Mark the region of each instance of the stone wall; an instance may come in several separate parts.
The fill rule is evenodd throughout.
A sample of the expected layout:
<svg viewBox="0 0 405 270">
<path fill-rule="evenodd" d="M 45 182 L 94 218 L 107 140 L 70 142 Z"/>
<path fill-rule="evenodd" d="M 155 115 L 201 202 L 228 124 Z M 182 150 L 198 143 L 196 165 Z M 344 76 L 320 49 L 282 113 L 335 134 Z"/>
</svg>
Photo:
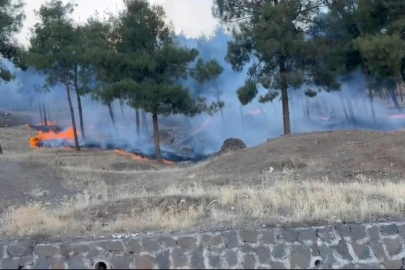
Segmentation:
<svg viewBox="0 0 405 270">
<path fill-rule="evenodd" d="M 398 269 L 404 266 L 405 250 L 405 223 L 344 225 L 290 229 L 271 228 L 252 230 L 230 231 L 214 233 L 204 233 L 184 236 L 124 237 L 117 239 L 67 243 L 22 244 L 21 242 L 0 242 L 0 267 L 10 269 L 26 269 L 35 268 L 46 269 L 53 268 L 60 269 L 67 268 L 71 269 L 86 268 L 105 269 L 105 267 L 114 269 L 137 268 L 147 269 L 170 268 L 311 268 L 365 268 L 369 269 L 380 268 Z"/>
</svg>

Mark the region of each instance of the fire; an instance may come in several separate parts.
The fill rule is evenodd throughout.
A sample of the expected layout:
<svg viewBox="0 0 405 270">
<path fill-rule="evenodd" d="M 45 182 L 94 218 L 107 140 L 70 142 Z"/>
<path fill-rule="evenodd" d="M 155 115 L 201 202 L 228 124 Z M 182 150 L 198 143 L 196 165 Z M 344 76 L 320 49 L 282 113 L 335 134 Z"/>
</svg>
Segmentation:
<svg viewBox="0 0 405 270">
<path fill-rule="evenodd" d="M 39 132 L 37 136 L 31 137 L 29 141 L 31 146 L 34 148 L 38 148 L 39 147 L 41 142 L 45 141 L 54 140 L 74 140 L 74 135 L 73 128 L 69 128 L 68 130 L 57 133 L 56 133 L 52 131 L 48 132 L 44 132 L 40 131 Z"/>
<path fill-rule="evenodd" d="M 153 161 L 149 159 L 136 154 L 131 153 L 118 149 L 114 150 L 114 152 L 118 154 L 123 155 L 129 156 L 135 160 L 146 162 L 150 162 Z M 163 163 L 166 164 L 175 164 L 174 162 L 166 160 L 163 160 Z"/>
</svg>

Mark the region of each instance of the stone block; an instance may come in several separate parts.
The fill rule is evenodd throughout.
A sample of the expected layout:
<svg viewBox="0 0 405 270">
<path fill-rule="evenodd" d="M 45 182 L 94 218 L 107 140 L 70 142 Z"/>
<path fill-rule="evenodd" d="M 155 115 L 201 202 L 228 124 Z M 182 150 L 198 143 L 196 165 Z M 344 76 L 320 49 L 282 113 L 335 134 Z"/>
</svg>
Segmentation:
<svg viewBox="0 0 405 270">
<path fill-rule="evenodd" d="M 215 248 L 221 247 L 224 243 L 224 239 L 223 239 L 222 235 L 216 235 L 212 237 L 207 243 L 207 245 L 210 249 Z"/>
<path fill-rule="evenodd" d="M 265 245 L 274 244 L 276 241 L 274 230 L 270 229 L 266 230 L 264 230 L 261 232 L 260 243 Z"/>
<path fill-rule="evenodd" d="M 252 244 L 257 243 L 258 239 L 258 232 L 256 230 L 252 230 L 248 229 L 250 230 L 243 230 L 239 232 L 240 238 L 241 238 L 243 242 L 252 243 Z"/>
<path fill-rule="evenodd" d="M 87 245 L 74 245 L 73 247 L 72 245 L 73 252 L 76 254 L 80 254 L 85 253 L 90 251 L 90 247 Z"/>
<path fill-rule="evenodd" d="M 27 247 L 21 246 L 16 244 L 12 244 L 8 246 L 7 249 L 8 254 L 13 257 L 20 257 L 26 254 L 28 250 Z"/>
<path fill-rule="evenodd" d="M 219 269 L 221 268 L 221 264 L 220 257 L 216 255 L 209 255 L 208 258 L 210 266 L 213 269 Z"/>
<path fill-rule="evenodd" d="M 270 262 L 270 268 L 273 269 L 287 269 L 287 268 L 283 263 L 279 262 Z"/>
<path fill-rule="evenodd" d="M 402 269 L 403 264 L 402 260 L 385 260 L 384 263 L 383 263 L 386 269 Z"/>
<path fill-rule="evenodd" d="M 253 255 L 249 254 L 245 255 L 244 254 L 243 261 L 243 265 L 244 269 L 255 269 L 256 261 L 255 257 Z"/>
<path fill-rule="evenodd" d="M 71 256 L 72 253 L 73 255 L 73 247 L 69 244 L 65 244 L 65 243 L 60 246 L 59 251 L 62 256 Z"/>
<path fill-rule="evenodd" d="M 141 243 L 139 239 L 131 239 L 128 244 L 127 249 L 128 252 L 133 253 L 140 253 L 145 251 L 144 248 L 144 247 Z"/>
<path fill-rule="evenodd" d="M 378 259 L 382 261 L 383 259 L 384 261 L 386 254 L 385 256 L 384 248 L 381 242 L 380 242 L 376 240 L 371 240 L 369 243 L 370 246 L 373 252 L 377 258 Z"/>
<path fill-rule="evenodd" d="M 59 249 L 57 246 L 51 245 L 37 245 L 34 249 L 35 253 L 40 257 L 51 257 L 59 253 Z"/>
<path fill-rule="evenodd" d="M 95 263 L 93 262 L 100 257 L 101 253 L 101 252 L 98 248 L 94 247 L 87 253 L 86 257 L 91 263 Z"/>
<path fill-rule="evenodd" d="M 108 251 L 123 251 L 124 249 L 123 242 L 118 240 L 114 240 L 116 241 L 109 241 L 107 242 L 107 246 L 106 246 Z"/>
<path fill-rule="evenodd" d="M 0 261 L 0 268 L 3 269 L 19 269 L 19 265 L 16 259 L 9 257 L 7 258 L 5 258 Z"/>
<path fill-rule="evenodd" d="M 316 235 L 325 243 L 330 245 L 335 239 L 336 237 L 332 228 L 333 227 L 328 227 L 320 229 L 319 228 L 316 232 Z"/>
<path fill-rule="evenodd" d="M 188 259 L 185 253 L 180 248 L 176 248 L 172 250 L 171 255 L 171 260 L 173 263 L 173 267 L 170 268 L 180 268 L 187 267 L 188 265 Z"/>
<path fill-rule="evenodd" d="M 132 257 L 133 256 L 123 255 L 117 255 L 119 256 L 114 256 L 110 259 L 110 263 L 112 267 L 112 269 L 131 269 Z"/>
<path fill-rule="evenodd" d="M 158 240 L 153 238 L 148 238 L 150 237 L 142 239 L 142 242 L 144 247 L 147 252 L 155 252 L 159 250 L 160 248 L 160 244 Z"/>
<path fill-rule="evenodd" d="M 389 239 L 384 239 L 383 241 L 386 249 L 391 257 L 392 257 L 401 253 L 402 249 L 402 245 L 399 237 L 395 237 L 397 238 Z"/>
<path fill-rule="evenodd" d="M 348 250 L 347 242 L 343 239 L 341 239 L 336 247 L 335 246 L 335 251 L 344 259 L 349 261 L 353 260 L 353 259 Z"/>
<path fill-rule="evenodd" d="M 191 253 L 191 268 L 196 269 L 205 269 L 205 265 L 203 253 L 203 248 L 201 247 L 195 250 Z"/>
<path fill-rule="evenodd" d="M 287 255 L 287 246 L 283 243 L 279 243 L 274 246 L 272 252 L 272 256 L 277 259 L 282 259 L 286 257 Z"/>
<path fill-rule="evenodd" d="M 289 229 L 285 229 L 282 233 L 283 239 L 288 242 L 294 242 L 298 240 L 298 234 L 299 234 L 297 230 Z"/>
<path fill-rule="evenodd" d="M 196 247 L 197 241 L 198 240 L 194 237 L 189 236 L 187 237 L 181 237 L 177 239 L 177 244 L 185 251 L 190 250 Z"/>
<path fill-rule="evenodd" d="M 48 257 L 40 257 L 42 258 L 37 258 L 34 263 L 33 266 L 34 269 L 52 269 L 52 258 Z M 78 269 L 76 268 L 68 268 L 71 269 Z M 79 268 L 82 269 L 84 268 Z"/>
<path fill-rule="evenodd" d="M 369 246 L 367 245 L 369 244 L 361 244 L 353 243 L 352 246 L 355 253 L 357 257 L 361 260 L 365 260 L 370 258 L 371 256 L 371 251 Z"/>
<path fill-rule="evenodd" d="M 403 225 L 398 226 L 398 231 L 401 236 L 405 238 L 405 224 Z"/>
<path fill-rule="evenodd" d="M 270 263 L 270 248 L 266 246 L 259 246 L 255 248 L 254 251 L 259 259 L 260 263 L 267 264 L 269 261 Z"/>
<path fill-rule="evenodd" d="M 341 235 L 343 237 L 349 237 L 350 235 L 350 225 L 340 224 L 338 225 L 336 225 L 336 230 L 340 236 Z"/>
<path fill-rule="evenodd" d="M 20 257 L 18 260 L 18 262 L 19 266 L 24 267 L 22 266 L 32 265 L 34 262 L 34 257 L 32 255 L 28 255 L 26 256 Z"/>
<path fill-rule="evenodd" d="M 358 266 L 358 269 L 382 269 L 381 265 L 379 264 L 362 264 Z"/>
<path fill-rule="evenodd" d="M 148 255 L 136 255 L 135 258 L 135 268 L 138 269 L 153 269 L 155 264 L 154 261 L 153 257 L 152 257 Z"/>
<path fill-rule="evenodd" d="M 83 256 L 79 255 L 75 255 L 75 256 L 68 258 L 67 262 L 68 266 L 68 269 L 88 269 L 89 267 L 88 263 L 86 261 Z"/>
<path fill-rule="evenodd" d="M 366 230 L 365 226 L 363 225 L 351 225 L 350 230 L 350 235 L 353 242 L 365 239 L 367 237 Z"/>
<path fill-rule="evenodd" d="M 227 248 L 234 248 L 239 246 L 240 244 L 236 233 L 232 231 L 227 231 L 229 232 L 223 232 L 223 234 L 222 234 L 225 239 L 225 243 Z"/>
<path fill-rule="evenodd" d="M 160 243 L 164 245 L 165 247 L 172 248 L 177 246 L 176 240 L 174 240 L 174 239 L 170 237 L 162 236 L 163 237 L 159 237 L 159 239 L 158 239 Z"/>
<path fill-rule="evenodd" d="M 302 243 L 306 242 L 307 241 L 315 242 L 317 239 L 315 232 L 312 228 L 307 228 L 309 229 L 302 229 L 298 231 L 298 241 Z"/>
<path fill-rule="evenodd" d="M 377 226 L 373 226 L 367 229 L 368 235 L 371 241 L 373 240 L 377 240 L 377 241 L 381 239 L 379 229 Z"/>
<path fill-rule="evenodd" d="M 290 258 L 291 268 L 295 268 L 306 269 L 310 267 L 311 259 L 311 252 L 309 248 L 305 246 L 301 245 L 295 245 L 291 247 L 291 251 Z"/>
<path fill-rule="evenodd" d="M 311 246 L 311 252 L 312 256 L 318 256 L 319 254 L 319 247 L 317 243 L 313 243 Z"/>
<path fill-rule="evenodd" d="M 392 224 L 388 225 L 382 225 L 380 226 L 380 230 L 383 236 L 384 235 L 393 235 L 398 234 L 398 228 L 396 224 Z"/>
<path fill-rule="evenodd" d="M 329 268 L 335 264 L 336 262 L 336 260 L 334 254 L 334 250 L 330 247 L 323 245 L 319 247 L 319 252 L 322 259 L 322 264 L 323 266 L 327 266 Z"/>
<path fill-rule="evenodd" d="M 62 257 L 58 256 L 60 257 L 54 257 L 52 260 L 52 269 L 67 269 L 66 261 L 66 257 Z"/>
<path fill-rule="evenodd" d="M 233 251 L 229 250 L 228 250 L 225 255 L 226 260 L 228 264 L 228 267 L 233 267 L 237 265 L 238 264 L 238 260 L 237 253 Z"/>
<path fill-rule="evenodd" d="M 158 264 L 159 269 L 169 269 L 170 267 L 170 252 L 167 250 L 164 251 L 157 254 L 155 259 L 157 266 Z"/>
</svg>

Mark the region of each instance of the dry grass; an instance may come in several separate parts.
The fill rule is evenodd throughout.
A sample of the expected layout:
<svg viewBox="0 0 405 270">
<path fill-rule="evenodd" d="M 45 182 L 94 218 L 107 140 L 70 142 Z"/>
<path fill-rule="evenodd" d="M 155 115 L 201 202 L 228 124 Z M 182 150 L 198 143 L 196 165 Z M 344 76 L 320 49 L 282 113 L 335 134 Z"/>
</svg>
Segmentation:
<svg viewBox="0 0 405 270">
<path fill-rule="evenodd" d="M 294 182 L 287 180 L 292 171 L 285 171 L 279 174 L 271 173 L 262 174 L 262 184 L 255 186 L 205 186 L 199 182 L 182 188 L 172 186 L 161 192 L 152 193 L 140 192 L 125 192 L 126 188 L 116 190 L 112 190 L 104 183 L 96 179 L 89 179 L 89 183 L 93 188 L 90 193 L 87 189 L 80 195 L 56 209 L 47 208 L 42 205 L 37 204 L 14 208 L 10 208 L 1 221 L 2 225 L 0 231 L 5 234 L 29 235 L 39 233 L 55 234 L 62 233 L 75 235 L 77 231 L 94 234 L 102 234 L 114 232 L 132 232 L 149 230 L 168 231 L 179 231 L 197 227 L 202 224 L 210 223 L 214 228 L 216 224 L 227 222 L 231 226 L 237 226 L 239 222 L 247 219 L 268 222 L 284 223 L 293 222 L 320 222 L 327 223 L 341 221 L 361 221 L 384 217 L 402 217 L 405 209 L 405 182 L 372 182 L 360 176 L 357 182 L 342 184 L 333 183 L 326 180 L 318 181 L 313 180 L 301 182 Z M 105 226 L 86 220 L 76 220 L 74 215 L 79 212 L 105 203 L 112 204 L 123 199 L 142 198 L 147 201 L 150 196 L 174 196 L 172 195 L 187 197 L 208 197 L 213 202 L 209 211 L 202 206 L 195 208 L 189 208 L 178 211 L 156 208 L 146 210 L 140 214 L 117 216 Z"/>
</svg>

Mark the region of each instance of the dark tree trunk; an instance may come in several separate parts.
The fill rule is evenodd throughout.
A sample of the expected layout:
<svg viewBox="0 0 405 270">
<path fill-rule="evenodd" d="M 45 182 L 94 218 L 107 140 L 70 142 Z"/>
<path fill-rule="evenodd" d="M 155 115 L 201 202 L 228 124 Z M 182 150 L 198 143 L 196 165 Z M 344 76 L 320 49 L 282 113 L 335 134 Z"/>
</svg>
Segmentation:
<svg viewBox="0 0 405 270">
<path fill-rule="evenodd" d="M 43 113 L 45 126 L 48 126 L 47 114 L 45 105 L 46 104 L 42 103 Z"/>
<path fill-rule="evenodd" d="M 147 120 L 146 113 L 143 109 L 141 113 L 142 120 L 143 130 L 145 131 L 143 131 L 146 137 L 147 137 L 149 133 L 148 129 L 148 125 Z"/>
<path fill-rule="evenodd" d="M 78 138 L 77 133 L 76 125 L 75 120 L 74 110 L 71 98 L 71 94 L 70 87 L 67 77 L 66 73 L 64 76 L 64 83 L 66 87 L 67 98 L 69 107 L 72 124 L 73 130 L 74 135 L 75 147 L 77 151 L 80 151 L 80 147 Z"/>
<path fill-rule="evenodd" d="M 120 99 L 120 103 L 121 113 L 124 120 L 125 120 L 124 107 L 124 100 L 122 99 Z"/>
<path fill-rule="evenodd" d="M 40 118 L 40 122 L 43 123 L 43 112 L 41 103 L 39 103 L 39 110 Z"/>
<path fill-rule="evenodd" d="M 163 163 L 162 156 L 161 157 L 160 140 L 158 124 L 158 117 L 156 113 L 153 113 L 152 117 L 153 123 L 154 141 L 155 146 L 156 150 L 156 154 L 157 162 L 162 163 Z"/>
<path fill-rule="evenodd" d="M 401 101 L 401 102 L 405 101 L 403 99 L 403 95 L 402 88 L 399 84 L 398 88 L 399 86 L 399 90 Z"/>
<path fill-rule="evenodd" d="M 402 111 L 400 107 L 395 93 L 395 89 L 391 88 L 390 90 L 389 88 L 389 92 L 391 96 L 393 103 L 396 109 L 401 112 Z"/>
<path fill-rule="evenodd" d="M 339 96 L 341 103 L 344 113 L 346 119 L 350 124 L 350 118 L 348 113 L 347 110 L 345 103 L 342 97 L 339 95 Z"/>
<path fill-rule="evenodd" d="M 309 105 L 309 101 L 307 96 L 305 99 L 305 105 L 306 103 L 305 110 L 305 114 L 308 119 L 311 119 L 310 114 Z"/>
<path fill-rule="evenodd" d="M 118 132 L 116 125 L 114 113 L 113 111 L 111 102 L 110 101 L 107 105 L 108 107 L 110 118 L 112 122 L 115 132 Z"/>
<path fill-rule="evenodd" d="M 370 106 L 373 122 L 376 122 L 376 117 L 373 98 L 373 93 L 369 83 L 370 73 L 366 62 L 363 59 L 363 71 L 366 77 L 365 80 L 367 90 L 368 88 Z"/>
<path fill-rule="evenodd" d="M 219 103 L 221 102 L 220 98 L 220 94 L 219 93 L 218 88 L 215 88 L 217 101 Z M 225 122 L 223 111 L 223 108 L 220 108 L 220 112 L 221 118 L 223 122 L 224 124 Z"/>
<path fill-rule="evenodd" d="M 85 139 L 85 133 L 83 117 L 82 105 L 81 101 L 81 97 L 79 89 L 78 82 L 77 65 L 75 68 L 75 77 L 74 82 L 75 90 L 77 98 L 79 115 L 80 128 L 81 132 L 82 139 Z"/>
<path fill-rule="evenodd" d="M 286 135 L 291 133 L 290 121 L 289 114 L 289 109 L 288 88 L 287 81 L 286 77 L 285 58 L 284 56 L 280 56 L 279 60 L 280 76 L 280 82 L 282 97 L 283 117 L 284 130 L 284 134 Z"/>
<path fill-rule="evenodd" d="M 3 153 L 1 145 L 1 142 L 0 144 L 0 155 L 4 154 Z"/>
<path fill-rule="evenodd" d="M 135 109 L 136 115 L 136 131 L 139 138 L 140 135 L 140 120 L 139 109 Z"/>
</svg>

